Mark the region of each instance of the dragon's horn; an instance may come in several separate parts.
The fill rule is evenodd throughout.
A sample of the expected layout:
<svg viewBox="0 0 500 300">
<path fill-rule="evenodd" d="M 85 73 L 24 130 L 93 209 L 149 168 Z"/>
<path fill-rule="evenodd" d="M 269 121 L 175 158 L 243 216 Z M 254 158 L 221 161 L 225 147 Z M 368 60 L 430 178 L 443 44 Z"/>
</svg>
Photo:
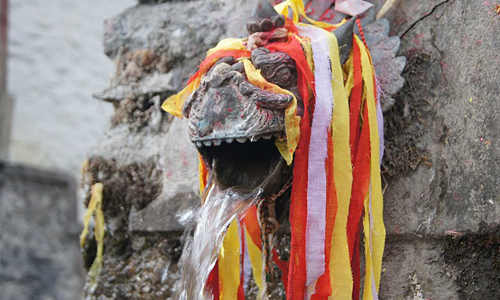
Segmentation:
<svg viewBox="0 0 500 300">
<path fill-rule="evenodd" d="M 275 28 L 282 27 L 285 23 L 285 18 L 278 13 L 271 4 L 266 0 L 257 0 L 254 6 L 249 20 L 247 23 L 247 29 L 250 33 L 259 32 L 269 31 Z"/>
<path fill-rule="evenodd" d="M 354 24 L 357 18 L 357 16 L 352 17 L 352 18 L 336 29 L 333 32 L 337 39 L 339 47 L 339 52 L 341 64 L 343 64 L 346 62 L 349 55 L 352 43 Z"/>
<path fill-rule="evenodd" d="M 270 3 L 266 0 L 257 0 L 252 10 L 251 16 L 251 20 L 258 20 L 266 18 L 271 18 L 279 14 L 277 12 L 274 8 L 271 3 Z"/>
</svg>

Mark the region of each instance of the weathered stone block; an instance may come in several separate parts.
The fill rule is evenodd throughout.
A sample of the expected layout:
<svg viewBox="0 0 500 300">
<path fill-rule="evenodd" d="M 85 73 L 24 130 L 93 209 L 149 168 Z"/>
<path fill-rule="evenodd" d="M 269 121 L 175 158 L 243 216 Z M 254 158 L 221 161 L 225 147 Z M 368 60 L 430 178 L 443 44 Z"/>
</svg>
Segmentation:
<svg viewBox="0 0 500 300">
<path fill-rule="evenodd" d="M 185 120 L 174 119 L 169 126 L 168 132 L 161 139 L 161 144 L 157 162 L 161 168 L 163 173 L 162 186 L 162 192 L 155 200 L 142 210 L 132 210 L 130 214 L 129 227 L 131 231 L 170 232 L 182 232 L 184 226 L 178 222 L 177 214 L 189 209 L 192 209 L 198 205 L 200 201 L 199 194 L 198 163 L 196 149 L 189 139 Z"/>
</svg>

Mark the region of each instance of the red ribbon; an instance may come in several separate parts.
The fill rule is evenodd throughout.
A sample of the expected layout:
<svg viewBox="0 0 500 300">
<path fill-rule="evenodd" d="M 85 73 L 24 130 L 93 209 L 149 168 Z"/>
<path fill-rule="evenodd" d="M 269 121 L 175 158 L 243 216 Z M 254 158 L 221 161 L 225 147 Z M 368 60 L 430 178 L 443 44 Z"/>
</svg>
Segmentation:
<svg viewBox="0 0 500 300">
<path fill-rule="evenodd" d="M 197 78 L 208 72 L 209 70 L 220 58 L 227 57 L 241 58 L 242 57 L 250 57 L 250 52 L 246 50 L 219 50 L 206 57 L 201 64 L 197 72 L 191 76 L 187 83 L 188 85 Z"/>
<path fill-rule="evenodd" d="M 353 180 L 347 227 L 347 235 L 350 258 L 351 258 L 351 267 L 353 274 L 353 292 L 352 296 L 354 300 L 359 299 L 360 281 L 360 257 L 359 244 L 360 224 L 364 209 L 364 200 L 368 192 L 370 181 L 370 137 L 368 111 L 366 99 L 362 100 L 362 92 L 363 88 L 360 49 L 357 43 L 353 41 L 353 67 L 354 85 L 351 93 L 350 104 L 350 143 L 352 151 L 351 158 L 353 165 Z M 361 121 L 361 113 L 363 117 Z"/>
<path fill-rule="evenodd" d="M 245 300 L 244 285 L 244 279 L 245 251 L 246 247 L 245 242 L 245 234 L 244 230 L 243 221 L 241 220 L 240 219 L 239 224 L 241 229 L 240 231 L 241 251 L 241 258 L 240 279 L 240 284 L 238 290 L 238 300 Z"/>
<path fill-rule="evenodd" d="M 214 267 L 210 273 L 206 283 L 207 289 L 212 292 L 213 298 L 214 300 L 218 300 L 220 298 L 219 283 L 219 271 L 218 262 L 216 262 L 214 266 Z"/>
<path fill-rule="evenodd" d="M 309 103 L 309 95 L 307 86 L 313 83 L 308 77 L 308 73 L 312 73 L 308 67 L 309 72 L 301 72 L 302 68 L 298 64 L 298 82 L 299 90 L 304 103 L 304 114 L 300 123 L 300 139 L 295 153 L 292 190 L 290 204 L 291 242 L 291 247 L 289 267 L 287 298 L 290 300 L 303 300 L 306 286 L 306 258 L 305 247 L 306 243 L 307 201 L 308 165 L 309 146 L 311 130 L 310 115 L 313 114 L 314 108 L 313 103 Z"/>
</svg>

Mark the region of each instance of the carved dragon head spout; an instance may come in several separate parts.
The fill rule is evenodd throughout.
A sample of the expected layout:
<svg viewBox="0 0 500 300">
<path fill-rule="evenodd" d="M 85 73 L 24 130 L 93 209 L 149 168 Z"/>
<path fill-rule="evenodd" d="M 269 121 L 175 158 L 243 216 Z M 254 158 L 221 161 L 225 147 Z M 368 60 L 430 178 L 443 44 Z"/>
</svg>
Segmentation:
<svg viewBox="0 0 500 300">
<path fill-rule="evenodd" d="M 293 98 L 290 94 L 276 93 L 264 90 L 249 82 L 243 63 L 234 57 L 228 56 L 220 59 L 214 64 L 201 80 L 199 87 L 190 95 L 184 104 L 182 114 L 188 121 L 190 137 L 207 165 L 213 172 L 217 184 L 222 188 L 237 187 L 247 190 L 262 187 L 265 195 L 277 192 L 291 175 L 291 166 L 287 166 L 274 144 L 276 139 L 285 139 L 285 110 L 292 102 Z M 294 95 L 297 100 L 296 115 L 303 116 L 303 102 L 297 88 L 297 67 L 295 62 L 290 56 L 283 52 L 269 50 L 264 46 L 274 41 L 279 41 L 287 36 L 284 17 L 278 14 L 267 1 L 262 0 L 257 3 L 247 24 L 249 35 L 246 47 L 251 51 L 250 61 L 266 81 L 276 85 Z M 353 34 L 353 19 L 334 31 L 341 45 L 340 51 L 342 64 L 347 59 Z"/>
<path fill-rule="evenodd" d="M 183 115 L 187 118 L 191 140 L 195 143 L 207 166 L 211 167 L 218 185 L 223 188 L 238 186 L 246 190 L 251 190 L 263 185 L 265 179 L 275 171 L 277 177 L 266 182 L 266 189 L 270 191 L 280 187 L 282 176 L 286 177 L 287 169 L 274 144 L 275 138 L 284 138 L 285 126 L 285 110 L 292 101 L 292 95 L 274 93 L 261 89 L 247 81 L 245 72 L 240 63 L 230 56 L 220 60 L 207 74 L 202 80 L 198 89 L 187 99 L 183 109 Z M 269 81 L 289 90 L 295 90 L 297 76 L 294 62 L 285 53 L 274 53 L 258 48 L 252 52 L 252 62 L 255 67 L 263 70 L 262 74 Z"/>
<path fill-rule="evenodd" d="M 210 70 L 208 74 L 203 78 L 199 87 L 187 100 L 183 109 L 183 115 L 189 120 L 188 124 L 191 140 L 195 143 L 207 166 L 212 168 L 218 185 L 224 188 L 235 186 L 250 190 L 258 187 L 279 164 L 281 158 L 274 145 L 274 139 L 283 136 L 285 127 L 284 120 L 284 111 L 293 99 L 290 95 L 273 93 L 260 89 L 246 80 L 244 71 L 233 58 L 225 58 Z M 285 79 L 274 73 L 274 68 L 268 70 L 271 75 L 278 77 L 288 85 L 293 78 L 293 70 L 282 71 L 289 80 Z"/>
</svg>

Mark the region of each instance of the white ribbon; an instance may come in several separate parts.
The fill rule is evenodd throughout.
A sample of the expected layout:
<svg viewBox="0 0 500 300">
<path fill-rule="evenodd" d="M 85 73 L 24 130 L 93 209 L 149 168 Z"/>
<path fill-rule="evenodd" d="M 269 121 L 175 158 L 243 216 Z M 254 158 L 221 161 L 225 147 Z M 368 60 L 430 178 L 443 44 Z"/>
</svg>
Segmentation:
<svg viewBox="0 0 500 300">
<path fill-rule="evenodd" d="M 352 16 L 356 16 L 361 14 L 368 10 L 369 8 L 373 7 L 373 4 L 365 1 L 359 0 L 336 0 L 335 6 L 335 10 L 346 14 Z"/>
<path fill-rule="evenodd" d="M 328 141 L 328 130 L 331 124 L 334 101 L 332 89 L 331 66 L 329 58 L 330 50 L 330 46 L 326 36 L 327 32 L 322 29 L 311 26 L 301 26 L 298 28 L 301 36 L 310 37 L 314 63 L 314 69 L 316 100 L 312 123 L 309 149 L 308 170 L 307 213 L 306 240 L 306 285 L 308 286 L 324 273 L 325 269 L 325 242 L 326 220 L 327 186 L 327 176 L 325 166 L 325 162 L 327 157 Z"/>
</svg>

